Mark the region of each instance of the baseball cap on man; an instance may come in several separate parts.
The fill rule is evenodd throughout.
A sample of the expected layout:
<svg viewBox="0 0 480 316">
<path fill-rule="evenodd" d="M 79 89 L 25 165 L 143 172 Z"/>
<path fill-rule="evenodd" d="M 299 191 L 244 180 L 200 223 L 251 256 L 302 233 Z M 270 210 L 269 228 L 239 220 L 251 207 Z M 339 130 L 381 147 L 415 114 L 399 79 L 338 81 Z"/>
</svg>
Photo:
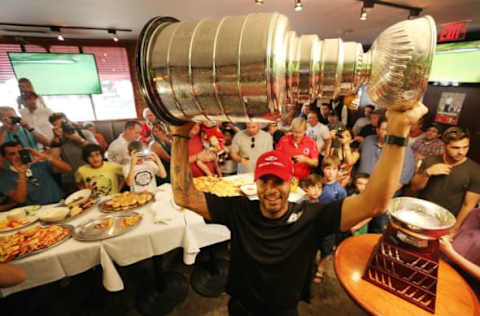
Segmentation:
<svg viewBox="0 0 480 316">
<path fill-rule="evenodd" d="M 254 176 L 255 181 L 261 177 L 265 175 L 274 175 L 280 178 L 285 181 L 288 181 L 293 175 L 294 170 L 293 168 L 293 164 L 288 154 L 280 151 L 274 150 L 275 151 L 270 151 L 263 154 L 258 158 L 256 165 Z"/>
</svg>

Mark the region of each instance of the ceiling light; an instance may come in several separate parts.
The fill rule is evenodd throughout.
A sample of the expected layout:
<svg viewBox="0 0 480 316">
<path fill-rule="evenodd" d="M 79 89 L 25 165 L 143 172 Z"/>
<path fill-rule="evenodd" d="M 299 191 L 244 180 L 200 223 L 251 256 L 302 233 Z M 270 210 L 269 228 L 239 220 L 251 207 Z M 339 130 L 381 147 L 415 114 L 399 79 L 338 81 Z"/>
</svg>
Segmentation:
<svg viewBox="0 0 480 316">
<path fill-rule="evenodd" d="M 294 6 L 295 11 L 297 11 L 298 12 L 303 10 L 303 6 L 301 2 L 301 0 L 295 0 L 295 8 Z"/>
<path fill-rule="evenodd" d="M 119 40 L 119 39 L 116 33 L 116 30 L 110 29 L 109 28 L 108 33 L 112 35 L 112 39 L 114 42 L 118 42 Z"/>
<path fill-rule="evenodd" d="M 264 0 L 255 0 L 255 3 L 258 5 L 263 5 L 264 4 Z"/>
<path fill-rule="evenodd" d="M 61 32 L 60 27 L 51 27 L 50 30 L 55 33 L 57 34 L 57 40 L 62 41 L 64 41 L 64 38 Z"/>
<path fill-rule="evenodd" d="M 360 20 L 365 21 L 367 20 L 367 11 L 365 7 L 362 7 L 361 10 Z"/>
</svg>

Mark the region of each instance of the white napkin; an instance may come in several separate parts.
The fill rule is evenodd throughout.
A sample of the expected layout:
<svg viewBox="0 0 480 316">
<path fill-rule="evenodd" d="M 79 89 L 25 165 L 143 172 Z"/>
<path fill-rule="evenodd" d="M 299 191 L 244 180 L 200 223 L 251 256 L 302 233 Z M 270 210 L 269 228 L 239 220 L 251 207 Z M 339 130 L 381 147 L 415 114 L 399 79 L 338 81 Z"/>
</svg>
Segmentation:
<svg viewBox="0 0 480 316">
<path fill-rule="evenodd" d="M 178 211 L 173 208 L 173 205 L 169 205 L 173 203 L 174 203 L 171 199 L 170 197 L 169 200 L 171 200 L 171 203 L 167 204 L 164 199 L 162 200 L 159 199 L 155 202 L 150 205 L 150 211 L 152 212 L 153 218 L 154 223 L 162 223 L 167 224 L 173 220 L 178 214 Z"/>
<path fill-rule="evenodd" d="M 110 257 L 109 256 L 102 246 L 100 248 L 100 261 L 103 271 L 103 284 L 105 288 L 109 291 L 113 292 L 120 291 L 124 289 L 124 284 Z"/>
<path fill-rule="evenodd" d="M 184 235 L 183 237 L 182 246 L 184 250 L 184 262 L 186 265 L 190 265 L 194 263 L 197 255 L 200 251 L 200 248 L 198 247 L 198 243 L 196 239 L 194 234 L 192 233 L 187 221 L 185 217 L 185 226 Z"/>
</svg>

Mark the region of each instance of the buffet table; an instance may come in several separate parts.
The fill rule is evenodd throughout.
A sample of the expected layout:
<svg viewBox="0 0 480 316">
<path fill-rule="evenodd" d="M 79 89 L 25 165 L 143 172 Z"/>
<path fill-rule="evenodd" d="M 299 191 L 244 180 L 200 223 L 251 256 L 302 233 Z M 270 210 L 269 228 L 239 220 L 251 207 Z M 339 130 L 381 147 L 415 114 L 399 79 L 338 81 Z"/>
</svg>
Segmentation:
<svg viewBox="0 0 480 316">
<path fill-rule="evenodd" d="M 101 241 L 91 242 L 80 242 L 72 238 L 53 248 L 29 257 L 13 261 L 27 271 L 27 280 L 19 285 L 8 288 L 0 289 L 0 296 L 4 297 L 17 292 L 59 280 L 65 277 L 81 273 L 97 265 L 101 265 L 103 270 L 103 286 L 109 291 L 119 291 L 124 289 L 124 284 L 114 265 L 125 266 L 138 262 L 151 257 L 163 254 L 180 247 L 184 249 L 184 264 L 193 264 L 196 256 L 202 247 L 230 239 L 230 232 L 225 226 L 214 224 L 206 224 L 201 216 L 191 211 L 180 209 L 173 203 L 170 184 L 164 184 L 158 188 L 163 194 L 157 195 L 157 202 L 162 203 L 162 210 L 174 211 L 174 216 L 164 223 L 154 223 L 154 215 L 151 209 L 152 203 L 146 205 L 134 211 L 143 214 L 143 219 L 137 228 L 123 235 Z M 78 217 L 71 220 L 67 223 L 75 226 L 104 214 L 96 206 Z"/>
<path fill-rule="evenodd" d="M 368 282 L 362 279 L 369 257 L 381 235 L 371 234 L 367 234 L 349 238 L 342 242 L 336 251 L 335 258 L 335 271 L 340 282 L 350 296 L 366 310 L 373 315 L 434 315 L 426 311 Z M 436 308 L 435 315 L 480 315 L 480 305 L 478 300 L 468 284 L 465 281 L 454 269 L 441 259 L 439 263 Z"/>
</svg>

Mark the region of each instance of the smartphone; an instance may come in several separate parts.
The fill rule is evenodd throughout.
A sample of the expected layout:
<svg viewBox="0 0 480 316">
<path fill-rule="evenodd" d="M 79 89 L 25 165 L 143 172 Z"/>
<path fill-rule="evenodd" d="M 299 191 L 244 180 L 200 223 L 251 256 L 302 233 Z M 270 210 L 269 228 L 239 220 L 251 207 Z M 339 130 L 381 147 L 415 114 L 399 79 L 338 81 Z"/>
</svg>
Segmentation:
<svg viewBox="0 0 480 316">
<path fill-rule="evenodd" d="M 22 162 L 22 163 L 27 164 L 32 162 L 33 161 L 31 153 L 27 150 L 25 149 L 23 149 L 19 151 L 20 158 Z"/>
</svg>

